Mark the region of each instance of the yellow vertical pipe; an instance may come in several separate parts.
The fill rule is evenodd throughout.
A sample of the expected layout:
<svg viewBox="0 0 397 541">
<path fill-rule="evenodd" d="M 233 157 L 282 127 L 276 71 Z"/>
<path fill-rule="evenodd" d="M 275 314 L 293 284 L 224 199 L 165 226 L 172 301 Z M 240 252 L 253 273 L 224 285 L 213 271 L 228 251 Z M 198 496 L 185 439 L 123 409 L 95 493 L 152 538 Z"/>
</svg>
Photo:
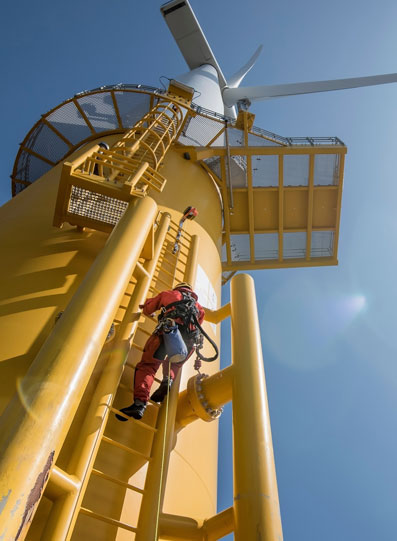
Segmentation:
<svg viewBox="0 0 397 541">
<path fill-rule="evenodd" d="M 167 407 L 167 400 L 165 399 L 159 413 L 157 424 L 158 430 L 153 442 L 151 457 L 151 462 L 149 463 L 146 477 L 143 497 L 142 499 L 135 541 L 157 541 L 156 531 L 158 533 L 159 517 L 158 510 L 161 514 L 163 502 L 170 457 L 174 442 L 174 429 L 181 374 L 182 370 L 180 370 L 171 388 L 169 395 L 168 408 Z"/>
<path fill-rule="evenodd" d="M 153 258 L 143 265 L 146 272 L 136 285 L 125 313 L 116 337 L 117 343 L 112 352 L 110 358 L 98 384 L 93 397 L 67 470 L 72 473 L 84 483 L 78 492 L 65 495 L 54 503 L 44 531 L 41 537 L 41 541 L 51 541 L 55 539 L 67 540 L 71 537 L 81 501 L 84 495 L 90 472 L 96 457 L 102 435 L 105 428 L 111 404 L 124 366 L 138 322 L 133 316 L 147 297 L 148 291 L 167 232 L 171 216 L 167 213 L 163 213 L 156 234 Z"/>
<path fill-rule="evenodd" d="M 184 277 L 184 281 L 192 285 L 193 289 L 195 286 L 196 275 L 197 269 L 197 264 L 199 247 L 199 243 L 200 239 L 199 239 L 198 235 L 192 235 L 191 242 L 189 252 L 189 256 L 187 262 Z"/>
<path fill-rule="evenodd" d="M 231 285 L 232 357 L 234 370 L 233 387 L 233 436 L 234 458 L 234 499 L 235 541 L 260 540 L 264 541 L 282 541 L 282 530 L 268 405 L 254 283 L 253 278 L 246 274 L 238 274 L 232 278 Z"/>
<path fill-rule="evenodd" d="M 131 203 L 109 237 L 108 241 L 90 269 L 53 331 L 44 344 L 23 380 L 20 393 L 14 396 L 0 420 L 0 497 L 2 502 L 0 518 L 0 539 L 24 539 L 28 526 L 32 519 L 54 463 L 75 414 L 131 275 L 155 218 L 157 206 L 153 200 L 147 197 Z"/>
</svg>

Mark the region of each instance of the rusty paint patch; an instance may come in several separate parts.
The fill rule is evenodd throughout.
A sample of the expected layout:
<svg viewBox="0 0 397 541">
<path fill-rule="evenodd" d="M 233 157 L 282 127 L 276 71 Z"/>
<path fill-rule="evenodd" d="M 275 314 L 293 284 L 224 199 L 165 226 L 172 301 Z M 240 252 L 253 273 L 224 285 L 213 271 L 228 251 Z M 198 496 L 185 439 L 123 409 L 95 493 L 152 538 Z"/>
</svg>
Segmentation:
<svg viewBox="0 0 397 541">
<path fill-rule="evenodd" d="M 11 489 L 9 489 L 8 494 L 2 497 L 0 503 L 0 515 L 6 505 L 7 502 L 11 492 Z"/>
<path fill-rule="evenodd" d="M 14 541 L 17 541 L 22 532 L 27 524 L 31 521 L 37 505 L 41 497 L 43 490 L 48 479 L 54 456 L 55 451 L 52 451 L 49 456 L 46 463 L 44 468 L 37 478 L 35 483 L 29 495 L 27 500 L 24 514 L 22 518 L 22 521 Z"/>
</svg>

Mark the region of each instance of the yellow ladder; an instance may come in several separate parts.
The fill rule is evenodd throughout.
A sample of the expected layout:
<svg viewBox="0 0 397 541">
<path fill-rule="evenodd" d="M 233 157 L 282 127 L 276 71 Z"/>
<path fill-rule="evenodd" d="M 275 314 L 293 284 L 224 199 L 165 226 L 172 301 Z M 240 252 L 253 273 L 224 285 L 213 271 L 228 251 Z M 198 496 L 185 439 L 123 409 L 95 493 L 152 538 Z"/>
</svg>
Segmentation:
<svg viewBox="0 0 397 541">
<path fill-rule="evenodd" d="M 143 422 L 131 418 L 125 423 L 121 423 L 114 419 L 114 414 L 121 412 L 113 405 L 113 399 L 121 406 L 131 402 L 132 394 L 133 374 L 146 340 L 155 327 L 156 319 L 149 317 L 141 317 L 130 336 L 129 351 L 125 350 L 125 365 L 109 367 L 112 359 L 104 369 L 102 385 L 100 380 L 82 431 L 81 440 L 75 444 L 81 451 L 80 457 L 76 452 L 70 463 L 66 476 L 76 481 L 77 489 L 65 494 L 55 476 L 51 477 L 46 493 L 54 502 L 42 536 L 42 540 L 89 538 L 93 519 L 101 521 L 103 525 L 100 530 L 104 532 L 109 528 L 114 531 L 115 526 L 127 531 L 136 532 L 137 526 L 109 515 L 108 510 L 102 510 L 101 498 L 115 502 L 115 509 L 120 499 L 120 493 L 129 490 L 140 498 L 144 492 L 143 486 L 139 487 L 132 484 L 124 477 L 127 469 L 131 475 L 146 465 L 150 468 L 152 444 L 164 427 L 158 420 L 159 405 L 150 401 Z M 170 220 L 168 215 L 163 215 L 159 221 L 156 233 L 157 237 L 157 264 L 151 263 L 150 282 L 146 285 L 151 297 L 163 290 L 172 288 L 176 282 L 186 279 L 185 273 L 188 266 L 191 236 L 183 231 L 181 250 L 176 255 L 172 254 L 178 226 Z M 150 262 L 141 259 L 132 280 L 135 292 L 145 278 L 145 268 L 150 267 Z M 94 419 L 100 413 L 103 425 L 96 431 L 95 438 L 91 433 Z M 89 507 L 84 500 L 97 500 L 98 505 Z M 117 344 L 121 321 L 115 322 L 119 324 L 113 343 Z M 130 311 L 127 305 L 121 311 L 128 315 Z M 174 402 L 177 397 L 178 385 L 175 385 Z M 62 475 L 61 469 L 55 466 L 54 471 L 58 473 Z M 134 292 L 127 294 L 131 302 Z"/>
</svg>

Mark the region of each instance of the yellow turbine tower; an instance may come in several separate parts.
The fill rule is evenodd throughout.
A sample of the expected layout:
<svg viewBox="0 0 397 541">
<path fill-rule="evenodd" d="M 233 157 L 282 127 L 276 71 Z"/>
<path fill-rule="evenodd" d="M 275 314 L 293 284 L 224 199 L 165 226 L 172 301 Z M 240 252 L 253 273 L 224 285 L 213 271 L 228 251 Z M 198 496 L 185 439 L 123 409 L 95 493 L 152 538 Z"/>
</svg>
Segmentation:
<svg viewBox="0 0 397 541">
<path fill-rule="evenodd" d="M 14 198 L 1 208 L 0 250 L 4 257 L 0 270 L 1 333 L 0 346 L 0 540 L 94 541 L 216 540 L 233 531 L 236 540 L 282 540 L 282 532 L 254 284 L 251 276 L 236 271 L 337 264 L 337 256 L 345 146 L 337 137 L 285 138 L 255 127 L 244 96 L 232 101 L 224 78 L 188 2 L 174 0 L 162 6 L 162 12 L 190 67 L 188 74 L 170 82 L 167 92 L 140 85 L 116 85 L 79 93 L 43 115 L 26 136 L 17 155 L 12 176 Z M 142 421 L 117 422 L 114 414 L 131 401 L 134 369 L 157 322 L 140 314 L 139 306 L 145 299 L 182 281 L 191 282 L 206 310 L 205 330 L 219 346 L 221 321 L 230 317 L 232 333 L 232 358 L 229 367 L 219 371 L 219 360 L 203 367 L 208 375 L 196 374 L 192 362 L 187 363 L 162 406 L 150 402 Z M 225 402 L 233 401 L 234 506 L 216 514 L 217 478 L 218 420 Z M 179 222 L 186 206 L 198 207 L 198 218 L 185 223 L 178 241 Z M 221 307 L 221 286 L 230 282 L 231 303 Z M 200 104 L 191 101 L 198 86 L 202 95 Z M 180 37 L 187 24 L 191 30 L 189 40 Z M 203 352 L 212 355 L 210 345 Z"/>
</svg>

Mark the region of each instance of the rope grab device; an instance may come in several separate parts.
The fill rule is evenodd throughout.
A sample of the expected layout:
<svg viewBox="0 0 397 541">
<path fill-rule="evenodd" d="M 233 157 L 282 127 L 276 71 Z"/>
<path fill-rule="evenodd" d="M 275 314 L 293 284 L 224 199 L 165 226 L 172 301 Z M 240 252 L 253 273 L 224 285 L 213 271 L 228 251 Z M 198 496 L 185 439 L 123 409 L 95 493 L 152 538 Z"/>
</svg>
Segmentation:
<svg viewBox="0 0 397 541">
<path fill-rule="evenodd" d="M 197 217 L 198 213 L 197 209 L 195 207 L 189 206 L 184 211 L 181 219 L 179 223 L 179 226 L 174 245 L 172 252 L 174 254 L 176 254 L 179 250 L 179 243 L 182 233 L 183 226 L 185 221 L 188 220 L 192 220 Z"/>
</svg>

